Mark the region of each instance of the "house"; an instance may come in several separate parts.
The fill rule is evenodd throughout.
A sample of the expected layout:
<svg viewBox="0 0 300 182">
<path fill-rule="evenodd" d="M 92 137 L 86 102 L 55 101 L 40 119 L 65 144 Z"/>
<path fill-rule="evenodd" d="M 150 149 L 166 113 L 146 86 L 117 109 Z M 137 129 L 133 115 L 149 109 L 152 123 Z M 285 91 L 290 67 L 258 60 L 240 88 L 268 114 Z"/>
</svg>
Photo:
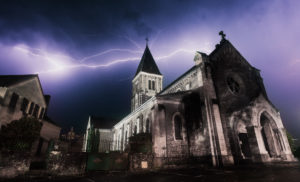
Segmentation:
<svg viewBox="0 0 300 182">
<path fill-rule="evenodd" d="M 33 117 L 38 119 L 42 123 L 42 127 L 40 132 L 40 136 L 39 140 L 34 143 L 32 148 L 33 152 L 37 154 L 45 153 L 51 141 L 58 139 L 61 128 L 50 119 L 47 115 L 47 111 L 49 104 L 50 100 L 50 96 L 44 94 L 38 75 L 34 74 L 35 75 L 1 75 L 0 78 L 0 127 L 9 123 L 14 120 L 18 120 L 23 117 Z"/>
</svg>

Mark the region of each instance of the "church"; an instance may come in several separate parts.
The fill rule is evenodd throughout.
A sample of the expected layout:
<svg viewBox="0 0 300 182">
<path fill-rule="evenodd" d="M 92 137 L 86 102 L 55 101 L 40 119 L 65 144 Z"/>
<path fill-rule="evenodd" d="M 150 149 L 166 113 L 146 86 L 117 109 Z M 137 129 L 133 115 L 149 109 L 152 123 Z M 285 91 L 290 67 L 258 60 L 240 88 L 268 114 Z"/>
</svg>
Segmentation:
<svg viewBox="0 0 300 182">
<path fill-rule="evenodd" d="M 151 133 L 152 139 L 153 167 L 162 167 L 170 161 L 184 161 L 190 159 L 203 163 L 210 163 L 215 166 L 224 166 L 238 164 L 246 161 L 253 163 L 263 163 L 285 161 L 295 161 L 289 145 L 285 129 L 283 125 L 279 110 L 275 107 L 269 99 L 264 86 L 260 71 L 251 65 L 225 37 L 225 34 L 221 31 L 221 41 L 209 55 L 197 51 L 194 58 L 195 65 L 188 70 L 170 84 L 163 89 L 163 75 L 160 71 L 147 44 L 144 52 L 132 82 L 131 113 L 114 125 L 101 127 L 101 121 L 96 122 L 91 115 L 88 121 L 84 142 L 83 151 L 88 151 L 88 136 L 91 131 L 96 132 L 98 137 L 98 151 L 124 151 L 131 136 L 141 133 Z M 112 141 L 109 145 L 104 141 Z"/>
</svg>

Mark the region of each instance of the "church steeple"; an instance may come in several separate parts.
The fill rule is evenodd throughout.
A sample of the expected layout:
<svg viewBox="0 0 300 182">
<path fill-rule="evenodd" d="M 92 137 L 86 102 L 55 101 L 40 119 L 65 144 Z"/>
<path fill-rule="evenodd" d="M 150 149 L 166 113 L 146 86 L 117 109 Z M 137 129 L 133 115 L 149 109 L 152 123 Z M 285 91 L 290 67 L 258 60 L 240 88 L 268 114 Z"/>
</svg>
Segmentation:
<svg viewBox="0 0 300 182">
<path fill-rule="evenodd" d="M 156 64 L 152 55 L 148 46 L 148 43 L 147 43 L 141 60 L 137 70 L 135 76 L 140 72 L 142 71 L 148 73 L 162 75 L 159 70 L 157 65 Z"/>
<path fill-rule="evenodd" d="M 134 110 L 144 103 L 149 99 L 158 93 L 162 90 L 162 85 L 163 77 L 159 70 L 158 66 L 157 66 L 148 46 L 148 42 L 146 38 L 146 47 L 138 67 L 134 78 L 132 81 L 132 91 L 131 108 L 132 112 Z"/>
</svg>

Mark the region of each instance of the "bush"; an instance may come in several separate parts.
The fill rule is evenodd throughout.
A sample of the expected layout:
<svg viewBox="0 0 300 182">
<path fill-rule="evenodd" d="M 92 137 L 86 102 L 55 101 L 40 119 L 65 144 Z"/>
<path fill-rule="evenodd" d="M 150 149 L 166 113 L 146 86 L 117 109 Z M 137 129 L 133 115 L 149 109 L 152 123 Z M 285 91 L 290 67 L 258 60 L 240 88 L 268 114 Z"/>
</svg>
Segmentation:
<svg viewBox="0 0 300 182">
<path fill-rule="evenodd" d="M 294 153 L 293 153 L 295 157 L 297 157 L 300 161 L 300 146 L 298 147 L 297 147 Z"/>
<path fill-rule="evenodd" d="M 42 124 L 37 119 L 29 117 L 24 117 L 19 120 L 15 120 L 10 123 L 6 125 L 2 126 L 0 133 L 0 147 L 3 149 L 11 150 L 16 151 L 29 151 L 31 148 L 33 142 L 40 136 L 40 132 Z"/>
<path fill-rule="evenodd" d="M 149 133 L 139 133 L 134 135 L 129 138 L 130 152 L 135 153 L 151 153 L 152 151 L 152 135 Z"/>
</svg>

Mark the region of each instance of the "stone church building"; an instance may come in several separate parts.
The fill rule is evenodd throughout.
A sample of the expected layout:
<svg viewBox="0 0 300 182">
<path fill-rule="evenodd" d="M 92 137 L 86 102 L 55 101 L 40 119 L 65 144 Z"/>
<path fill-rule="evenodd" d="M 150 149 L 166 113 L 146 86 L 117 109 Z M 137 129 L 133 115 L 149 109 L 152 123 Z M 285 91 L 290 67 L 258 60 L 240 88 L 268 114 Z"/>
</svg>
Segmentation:
<svg viewBox="0 0 300 182">
<path fill-rule="evenodd" d="M 272 104 L 267 95 L 259 70 L 250 65 L 247 61 L 230 42 L 226 39 L 224 34 L 220 32 L 222 39 L 215 49 L 209 55 L 197 51 L 194 59 L 195 65 L 166 87 L 163 89 L 163 77 L 147 45 L 132 82 L 131 113 L 116 124 L 111 128 L 96 128 L 97 132 L 106 131 L 106 139 L 111 136 L 112 144 L 106 150 L 124 151 L 128 143 L 128 138 L 134 134 L 143 133 L 152 133 L 152 151 L 154 155 L 154 167 L 160 167 L 170 161 L 182 161 L 192 159 L 200 162 L 208 162 L 216 166 L 237 164 L 244 161 L 257 162 L 294 161 L 288 141 L 285 129 L 282 122 L 279 110 Z M 89 118 L 86 137 L 92 126 L 92 122 Z M 85 136 L 84 149 L 86 151 L 88 140 Z M 100 136 L 98 148 L 102 148 Z"/>
</svg>

